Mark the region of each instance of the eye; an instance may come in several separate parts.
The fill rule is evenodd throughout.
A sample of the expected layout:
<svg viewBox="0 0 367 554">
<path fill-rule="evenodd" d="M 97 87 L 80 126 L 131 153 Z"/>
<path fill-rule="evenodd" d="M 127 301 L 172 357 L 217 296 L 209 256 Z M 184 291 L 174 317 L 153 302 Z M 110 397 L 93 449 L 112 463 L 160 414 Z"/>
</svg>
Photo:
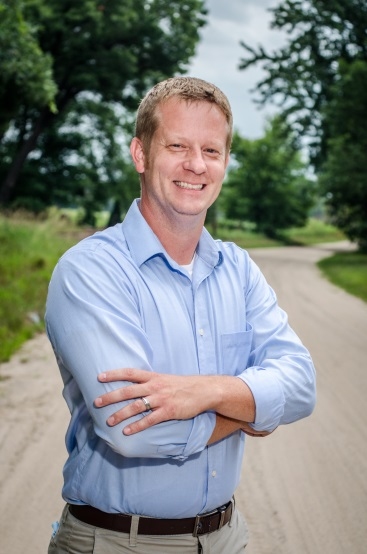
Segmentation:
<svg viewBox="0 0 367 554">
<path fill-rule="evenodd" d="M 169 147 L 170 148 L 174 150 L 183 150 L 185 148 L 182 144 L 176 143 L 172 143 L 174 144 L 170 144 Z"/>
<path fill-rule="evenodd" d="M 211 156 L 220 156 L 220 152 L 214 148 L 206 148 L 205 150 L 205 154 L 206 153 Z"/>
</svg>

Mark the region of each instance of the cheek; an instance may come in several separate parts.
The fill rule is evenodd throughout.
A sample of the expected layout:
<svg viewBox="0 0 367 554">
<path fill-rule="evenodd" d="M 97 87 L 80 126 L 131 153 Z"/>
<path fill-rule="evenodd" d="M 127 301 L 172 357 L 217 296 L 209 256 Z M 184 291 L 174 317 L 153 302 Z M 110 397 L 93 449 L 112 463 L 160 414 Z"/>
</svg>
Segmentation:
<svg viewBox="0 0 367 554">
<path fill-rule="evenodd" d="M 224 180 L 226 172 L 226 168 L 222 165 L 219 167 L 213 168 L 211 174 L 213 181 L 217 183 L 219 185 L 217 186 L 222 186 L 222 184 Z"/>
<path fill-rule="evenodd" d="M 222 188 L 222 184 L 218 184 L 218 186 L 216 187 L 214 195 L 216 199 L 218 197 L 220 193 Z"/>
</svg>

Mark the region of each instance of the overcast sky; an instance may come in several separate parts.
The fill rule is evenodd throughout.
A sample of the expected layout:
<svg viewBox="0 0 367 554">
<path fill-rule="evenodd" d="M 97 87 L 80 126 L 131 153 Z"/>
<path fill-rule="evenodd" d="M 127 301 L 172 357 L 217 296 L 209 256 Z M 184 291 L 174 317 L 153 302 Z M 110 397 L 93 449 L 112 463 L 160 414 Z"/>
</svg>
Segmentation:
<svg viewBox="0 0 367 554">
<path fill-rule="evenodd" d="M 209 81 L 217 85 L 228 97 L 232 107 L 235 127 L 244 137 L 255 138 L 262 137 L 266 114 L 274 113 L 274 109 L 268 108 L 259 109 L 257 105 L 252 100 L 254 96 L 250 91 L 262 76 L 261 68 L 252 68 L 242 72 L 238 68 L 241 57 L 245 55 L 245 50 L 240 45 L 241 40 L 255 47 L 261 44 L 268 50 L 277 49 L 284 39 L 280 33 L 270 29 L 271 14 L 267 9 L 280 4 L 279 0 L 206 0 L 206 6 L 208 10 L 208 23 L 201 31 L 201 41 L 197 49 L 197 54 L 190 65 L 189 74 Z"/>
</svg>

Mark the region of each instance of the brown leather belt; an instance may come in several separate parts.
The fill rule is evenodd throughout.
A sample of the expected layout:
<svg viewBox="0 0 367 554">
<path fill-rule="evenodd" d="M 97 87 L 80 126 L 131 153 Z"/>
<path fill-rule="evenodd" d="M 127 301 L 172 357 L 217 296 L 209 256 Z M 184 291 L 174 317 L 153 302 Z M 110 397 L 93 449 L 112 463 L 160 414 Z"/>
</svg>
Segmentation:
<svg viewBox="0 0 367 554">
<path fill-rule="evenodd" d="M 219 529 L 229 522 L 232 514 L 233 507 L 232 501 L 208 513 L 191 518 L 177 519 L 163 519 L 149 518 L 140 516 L 139 520 L 138 533 L 146 535 L 169 535 L 190 534 L 196 536 L 210 533 Z M 69 505 L 69 510 L 72 515 L 81 521 L 92 526 L 125 533 L 129 533 L 132 519 L 132 515 L 106 513 L 90 506 L 84 505 Z"/>
</svg>

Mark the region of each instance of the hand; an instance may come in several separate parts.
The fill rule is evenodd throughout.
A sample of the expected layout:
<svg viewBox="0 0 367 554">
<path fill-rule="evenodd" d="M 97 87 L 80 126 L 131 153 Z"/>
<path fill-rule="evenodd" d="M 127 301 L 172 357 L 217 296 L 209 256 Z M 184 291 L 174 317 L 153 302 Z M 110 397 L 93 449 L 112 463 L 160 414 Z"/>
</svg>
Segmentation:
<svg viewBox="0 0 367 554">
<path fill-rule="evenodd" d="M 270 435 L 273 431 L 270 432 L 266 431 L 255 431 L 248 423 L 244 422 L 242 422 L 241 426 L 241 430 L 246 434 L 253 437 L 264 437 Z"/>
<path fill-rule="evenodd" d="M 203 412 L 207 411 L 215 401 L 216 387 L 216 376 L 183 376 L 162 374 L 133 368 L 126 368 L 102 373 L 99 377 L 99 381 L 103 382 L 126 381 L 133 383 L 105 394 L 95 400 L 95 407 L 102 407 L 123 401 L 135 400 L 112 415 L 107 421 L 108 425 L 113 426 L 136 415 L 146 411 L 146 407 L 141 398 L 146 397 L 151 406 L 151 412 L 139 420 L 129 425 L 123 429 L 124 434 L 133 434 L 164 421 L 177 419 L 179 420 L 192 418 Z M 209 386 L 210 380 L 213 386 Z"/>
</svg>

